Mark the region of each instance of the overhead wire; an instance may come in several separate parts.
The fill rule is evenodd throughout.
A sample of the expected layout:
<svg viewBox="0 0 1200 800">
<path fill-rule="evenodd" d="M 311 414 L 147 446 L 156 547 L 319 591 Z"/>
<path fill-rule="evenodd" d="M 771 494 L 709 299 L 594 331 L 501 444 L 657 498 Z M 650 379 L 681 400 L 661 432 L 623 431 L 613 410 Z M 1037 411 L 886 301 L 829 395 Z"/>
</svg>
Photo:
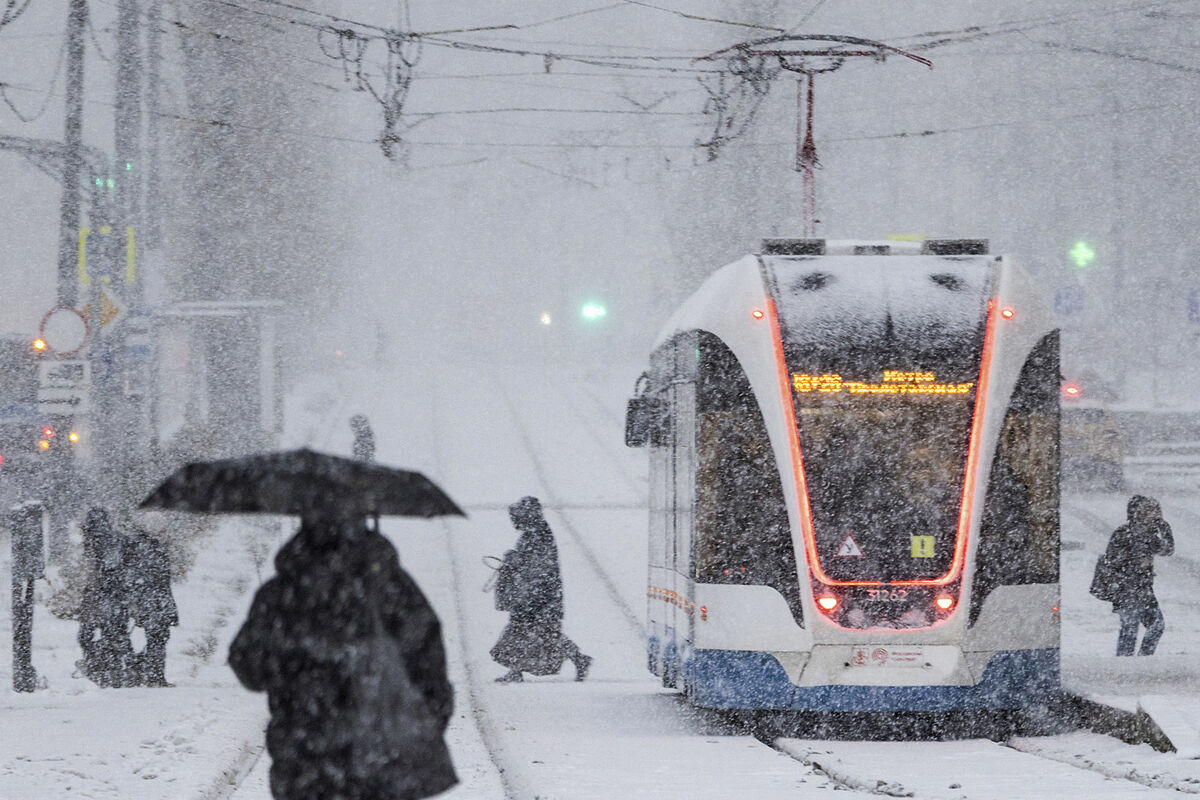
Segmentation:
<svg viewBox="0 0 1200 800">
<path fill-rule="evenodd" d="M 32 0 L 27 0 L 22 4 L 17 0 L 6 0 L 3 12 L 0 15 L 0 29 L 13 22 L 27 10 Z"/>
<path fill-rule="evenodd" d="M 9 96 L 7 90 L 12 87 L 0 81 L 0 98 L 23 124 L 33 122 L 42 117 L 48 109 L 50 101 L 54 94 L 54 89 L 57 84 L 64 63 L 67 40 L 67 35 L 65 31 L 61 35 L 60 47 L 56 57 L 54 71 L 40 107 L 37 111 L 30 115 L 23 113 Z"/>
<path fill-rule="evenodd" d="M 1047 47 L 1067 50 L 1075 52 L 1099 55 L 1148 64 L 1173 70 L 1195 74 L 1200 72 L 1200 67 L 1176 64 L 1135 54 L 1089 47 L 1060 42 L 1044 41 L 1039 43 Z"/>
<path fill-rule="evenodd" d="M 784 33 L 784 29 L 775 27 L 708 17 L 699 16 L 660 6 L 639 0 L 624 0 L 628 4 L 643 7 L 669 13 L 687 19 L 755 29 Z"/>
</svg>

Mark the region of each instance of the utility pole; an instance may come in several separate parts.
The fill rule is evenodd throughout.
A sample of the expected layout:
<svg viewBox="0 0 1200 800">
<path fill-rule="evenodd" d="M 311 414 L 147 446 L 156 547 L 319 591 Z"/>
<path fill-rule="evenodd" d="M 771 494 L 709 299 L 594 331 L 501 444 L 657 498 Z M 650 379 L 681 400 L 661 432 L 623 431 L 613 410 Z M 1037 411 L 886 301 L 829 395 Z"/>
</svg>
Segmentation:
<svg viewBox="0 0 1200 800">
<path fill-rule="evenodd" d="M 141 33 L 139 0 L 118 0 L 114 135 L 116 214 L 114 233 L 127 244 L 127 260 L 136 257 L 135 238 L 140 228 L 142 163 L 140 151 L 142 92 L 142 62 L 140 37 Z M 138 283 L 125 269 L 114 269 L 113 283 L 124 288 L 123 299 L 132 306 Z"/>
<path fill-rule="evenodd" d="M 140 237 L 147 247 L 156 250 L 161 247 L 162 232 L 160 156 L 160 138 L 161 134 L 159 96 L 161 62 L 162 18 L 162 0 L 147 0 L 146 25 L 146 73 L 145 90 L 148 103 L 146 133 L 146 146 L 144 150 L 144 165 L 137 165 L 141 170 L 134 173 L 144 177 L 145 197 L 143 220 L 145 233 Z"/>
<path fill-rule="evenodd" d="M 57 265 L 57 305 L 74 306 L 77 299 L 77 261 L 80 214 L 79 182 L 82 165 L 82 132 L 84 65 L 84 34 L 88 12 L 86 0 L 70 0 L 66 33 L 66 99 L 60 226 Z"/>
</svg>

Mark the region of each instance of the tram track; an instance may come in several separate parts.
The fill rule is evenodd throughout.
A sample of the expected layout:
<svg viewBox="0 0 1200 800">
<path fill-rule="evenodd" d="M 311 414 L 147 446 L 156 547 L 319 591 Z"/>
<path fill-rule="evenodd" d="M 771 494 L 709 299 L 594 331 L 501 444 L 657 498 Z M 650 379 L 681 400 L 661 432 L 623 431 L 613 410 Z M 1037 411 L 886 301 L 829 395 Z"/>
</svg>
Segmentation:
<svg viewBox="0 0 1200 800">
<path fill-rule="evenodd" d="M 902 745 L 911 751 L 914 764 L 946 743 L 923 741 L 887 742 L 844 742 L 826 739 L 761 738 L 757 740 L 827 778 L 832 785 L 849 790 L 896 797 L 973 798 L 997 795 L 958 790 L 948 784 L 930 794 L 906 777 L 905 770 L 859 770 L 847 765 L 841 753 L 876 745 Z M 637 506 L 620 503 L 581 503 L 557 490 L 552 467 L 538 445 L 529 412 L 522 413 L 510 386 L 497 379 L 497 396 L 547 503 L 547 509 L 556 514 L 563 530 L 606 593 L 621 611 L 626 625 L 640 638 L 645 634 L 640 612 L 629 603 L 573 517 L 577 512 L 628 511 Z M 472 721 L 500 783 L 505 800 L 532 797 L 523 772 L 529 768 L 506 754 L 499 722 L 491 716 L 483 692 L 485 680 L 469 656 L 467 593 L 478 588 L 469 584 L 465 569 L 470 556 L 453 534 L 452 523 L 443 519 L 440 524 L 452 587 L 456 636 L 461 653 L 466 695 Z M 1073 776 L 1088 773 L 1128 785 L 1128 796 L 1157 796 L 1154 790 L 1200 793 L 1200 786 L 1121 766 L 1120 759 L 1090 760 L 1071 752 L 1077 748 L 1052 736 L 998 741 L 982 739 L 953 742 L 983 761 L 1000 760 L 1010 751 L 1053 765 L 1053 785 L 1074 788 Z M 442 475 L 451 468 L 445 450 L 447 423 L 443 409 L 448 389 L 434 377 L 431 388 L 433 402 L 428 413 L 433 461 Z M 328 442 L 337 417 L 350 400 L 332 401 L 322 416 L 325 425 L 312 425 L 310 440 Z M 598 419 L 589 413 L 587 420 L 578 414 L 588 437 L 603 450 L 615 467 L 620 462 L 595 429 Z M 715 726 L 734 734 L 745 734 L 731 716 L 713 713 L 704 714 Z M 1067 503 L 1090 526 L 1107 527 L 1097 515 Z M 501 512 L 505 504 L 484 502 L 466 506 L 472 512 Z M 237 784 L 256 766 L 252 759 L 239 770 Z M 574 411 L 580 410 L 569 394 L 557 389 L 554 397 L 563 397 Z"/>
<path fill-rule="evenodd" d="M 517 800 L 525 796 L 514 780 L 515 773 L 502 759 L 499 735 L 480 697 L 480 677 L 471 660 L 467 655 L 469 643 L 467 639 L 468 623 L 464 600 L 466 584 L 461 565 L 461 554 L 457 552 L 451 523 L 444 517 L 439 521 L 451 574 L 456 624 L 463 671 L 467 679 L 467 694 L 471 709 L 471 717 L 493 767 L 498 775 L 505 800 Z M 440 473 L 446 473 L 446 458 L 442 447 L 444 422 L 440 413 L 442 406 L 439 395 L 440 383 L 435 374 L 431 379 L 431 392 L 434 398 L 430 414 L 430 427 L 433 433 L 432 442 L 433 457 Z"/>
<path fill-rule="evenodd" d="M 629 605 L 580 532 L 567 514 L 559 512 L 564 527 L 590 567 L 635 633 L 640 637 L 646 634 L 639 614 Z M 549 500 L 548 509 L 557 511 L 562 505 L 560 496 L 552 487 L 544 461 L 539 455 L 528 426 L 519 411 L 510 391 L 502 380 L 497 380 L 501 398 L 514 425 L 514 429 L 524 446 L 538 483 L 544 490 Z M 602 440 L 589 428 L 589 434 L 602 445 Z"/>
<path fill-rule="evenodd" d="M 1019 753 L 1049 765 L 1052 773 L 1062 776 L 1063 786 L 1071 786 L 1080 774 L 1092 774 L 1105 779 L 1127 781 L 1141 795 L 1147 790 L 1176 790 L 1194 793 L 1198 791 L 1186 784 L 1121 766 L 1117 763 L 1090 760 L 1066 751 L 1073 749 L 1066 744 L 1055 748 L 1055 736 L 996 741 L 988 739 L 960 740 L 956 744 L 967 744 L 981 755 Z M 568 507 L 555 491 L 543 458 L 539 454 L 527 422 L 519 411 L 508 388 L 498 380 L 501 396 L 532 465 L 539 484 L 546 493 L 550 509 L 559 511 L 565 528 L 592 569 L 640 636 L 644 631 L 640 618 L 620 594 L 615 583 L 565 511 Z M 853 771 L 841 768 L 827 757 L 804 751 L 818 749 L 837 753 L 839 742 L 820 739 L 817 749 L 810 746 L 815 743 L 783 737 L 773 738 L 755 736 L 761 743 L 824 775 L 833 783 L 845 789 L 887 796 L 908 797 L 917 795 L 904 782 L 886 774 L 876 777 L 858 776 Z M 1106 525 L 1100 517 L 1071 503 L 1071 513 L 1077 513 L 1090 526 L 1103 531 Z M 609 460 L 620 469 L 618 459 L 610 452 L 606 443 L 589 423 L 586 434 L 606 453 Z M 576 412 L 580 411 L 579 404 L 572 395 L 556 387 L 556 395 L 565 399 L 568 406 Z M 917 748 L 942 746 L 939 742 L 905 741 L 904 746 Z M 972 797 L 948 787 L 947 797 Z M 738 723 L 727 720 L 724 725 L 732 730 Z"/>
</svg>

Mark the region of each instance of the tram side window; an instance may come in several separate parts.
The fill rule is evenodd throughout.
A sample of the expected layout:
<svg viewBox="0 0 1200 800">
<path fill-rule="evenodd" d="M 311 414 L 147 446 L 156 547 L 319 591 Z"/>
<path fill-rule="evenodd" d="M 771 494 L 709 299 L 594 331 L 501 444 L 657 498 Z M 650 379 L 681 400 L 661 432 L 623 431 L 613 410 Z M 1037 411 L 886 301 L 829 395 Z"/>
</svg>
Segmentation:
<svg viewBox="0 0 1200 800">
<path fill-rule="evenodd" d="M 1028 354 L 1007 409 L 990 475 L 982 519 L 970 618 L 972 623 L 978 618 L 984 599 L 996 586 L 1056 582 L 1059 576 L 1059 335 L 1057 331 L 1044 337 Z"/>
<path fill-rule="evenodd" d="M 697 382 L 697 462 L 695 567 L 697 579 L 703 582 L 769 585 L 781 592 L 798 622 L 802 621 L 796 563 L 781 481 L 762 415 L 745 373 L 734 355 L 717 337 L 701 332 L 699 342 L 700 355 Z"/>
</svg>

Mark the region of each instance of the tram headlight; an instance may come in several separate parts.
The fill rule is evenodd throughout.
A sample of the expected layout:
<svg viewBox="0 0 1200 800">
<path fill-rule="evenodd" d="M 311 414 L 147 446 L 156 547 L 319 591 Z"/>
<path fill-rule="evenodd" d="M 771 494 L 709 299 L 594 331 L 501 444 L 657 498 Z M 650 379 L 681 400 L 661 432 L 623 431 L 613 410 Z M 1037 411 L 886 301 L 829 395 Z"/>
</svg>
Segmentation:
<svg viewBox="0 0 1200 800">
<path fill-rule="evenodd" d="M 953 606 L 955 602 L 953 597 L 945 596 L 940 596 L 935 599 L 935 605 L 940 609 L 944 611 L 950 610 Z"/>
<path fill-rule="evenodd" d="M 835 596 L 828 595 L 817 598 L 817 602 L 820 607 L 826 611 L 831 611 L 838 605 L 838 600 Z"/>
</svg>

